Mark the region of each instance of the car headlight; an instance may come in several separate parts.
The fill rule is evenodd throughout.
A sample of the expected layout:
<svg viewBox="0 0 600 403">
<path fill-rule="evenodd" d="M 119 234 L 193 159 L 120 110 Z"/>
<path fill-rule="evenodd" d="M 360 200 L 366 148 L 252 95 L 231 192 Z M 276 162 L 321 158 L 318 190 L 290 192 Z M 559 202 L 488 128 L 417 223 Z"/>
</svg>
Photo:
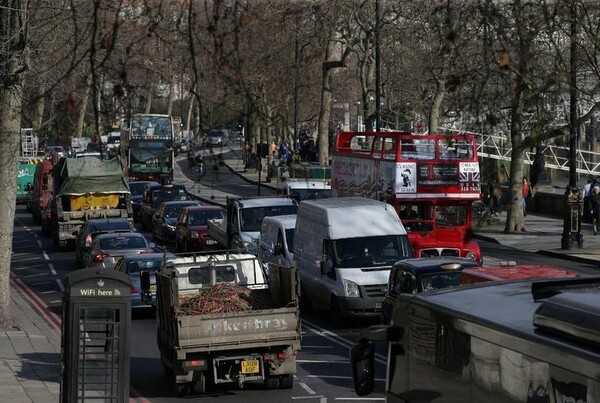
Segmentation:
<svg viewBox="0 0 600 403">
<path fill-rule="evenodd" d="M 199 237 L 199 233 L 196 231 L 191 231 L 190 233 L 190 237 L 193 239 L 198 239 Z"/>
<path fill-rule="evenodd" d="M 466 254 L 466 258 L 472 260 L 476 260 L 476 254 L 473 252 L 471 251 Z"/>
<path fill-rule="evenodd" d="M 346 296 L 349 297 L 360 297 L 360 291 L 358 286 L 355 282 L 348 280 L 343 280 L 344 291 Z"/>
</svg>

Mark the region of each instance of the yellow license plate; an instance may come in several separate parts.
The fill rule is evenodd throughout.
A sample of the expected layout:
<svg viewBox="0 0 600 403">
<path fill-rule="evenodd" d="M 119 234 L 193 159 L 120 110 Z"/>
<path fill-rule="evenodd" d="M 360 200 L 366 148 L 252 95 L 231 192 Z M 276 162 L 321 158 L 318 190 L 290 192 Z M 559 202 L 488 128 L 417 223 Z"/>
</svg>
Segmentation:
<svg viewBox="0 0 600 403">
<path fill-rule="evenodd" d="M 157 287 L 154 283 L 153 285 L 150 285 L 150 291 L 152 292 L 156 292 Z"/>
<path fill-rule="evenodd" d="M 259 361 L 257 360 L 243 360 L 245 361 L 241 361 L 241 370 L 242 374 L 260 373 Z"/>
</svg>

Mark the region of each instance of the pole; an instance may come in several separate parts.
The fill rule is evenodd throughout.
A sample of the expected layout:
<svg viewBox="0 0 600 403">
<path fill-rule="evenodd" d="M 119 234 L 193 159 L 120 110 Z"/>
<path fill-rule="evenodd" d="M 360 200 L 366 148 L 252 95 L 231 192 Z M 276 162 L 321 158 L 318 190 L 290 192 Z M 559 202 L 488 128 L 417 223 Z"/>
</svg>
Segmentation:
<svg viewBox="0 0 600 403">
<path fill-rule="evenodd" d="M 376 81 L 375 98 L 376 106 L 375 110 L 376 126 L 376 132 L 380 132 L 381 127 L 380 123 L 381 109 L 381 71 L 380 36 L 380 32 L 381 28 L 380 23 L 381 8 L 380 4 L 381 0 L 376 0 L 376 13 L 375 36 L 375 51 L 376 73 Z"/>
<path fill-rule="evenodd" d="M 581 211 L 582 197 L 577 185 L 577 173 L 576 168 L 577 160 L 578 128 L 578 120 L 577 111 L 578 107 L 577 88 L 577 68 L 578 58 L 577 37 L 578 29 L 576 1 L 572 0 L 570 6 L 570 26 L 571 30 L 570 35 L 570 125 L 569 174 L 569 184 L 566 189 L 565 198 L 564 227 L 561 242 L 561 249 L 570 249 L 574 237 L 580 249 L 583 245 L 583 238 L 581 234 Z"/>
<path fill-rule="evenodd" d="M 297 13 L 295 21 L 296 25 L 295 42 L 294 80 L 294 117 L 293 115 L 294 123 L 294 143 L 292 149 L 297 151 L 299 133 L 298 135 L 298 99 L 299 93 L 298 86 L 299 78 L 300 48 L 300 44 L 298 35 L 299 25 L 299 17 Z"/>
</svg>

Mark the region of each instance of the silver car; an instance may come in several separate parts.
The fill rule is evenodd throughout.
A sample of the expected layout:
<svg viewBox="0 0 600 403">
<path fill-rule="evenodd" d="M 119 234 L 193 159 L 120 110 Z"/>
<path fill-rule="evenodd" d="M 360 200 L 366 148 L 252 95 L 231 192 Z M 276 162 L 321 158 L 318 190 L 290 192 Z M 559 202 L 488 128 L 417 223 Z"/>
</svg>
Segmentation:
<svg viewBox="0 0 600 403">
<path fill-rule="evenodd" d="M 140 233 L 112 233 L 99 235 L 95 238 L 87 252 L 82 257 L 84 267 L 89 268 L 102 268 L 113 269 L 118 261 L 124 256 L 135 254 L 154 253 L 154 243 L 150 242 Z"/>
</svg>

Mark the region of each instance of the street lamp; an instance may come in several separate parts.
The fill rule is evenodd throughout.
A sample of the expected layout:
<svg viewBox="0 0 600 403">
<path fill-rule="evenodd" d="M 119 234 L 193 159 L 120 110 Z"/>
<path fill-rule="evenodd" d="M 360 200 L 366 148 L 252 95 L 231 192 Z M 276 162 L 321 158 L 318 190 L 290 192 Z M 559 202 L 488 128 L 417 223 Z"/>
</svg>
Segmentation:
<svg viewBox="0 0 600 403">
<path fill-rule="evenodd" d="M 583 246 L 583 238 L 581 232 L 582 195 L 577 186 L 576 159 L 576 153 L 578 138 L 577 93 L 577 79 L 576 75 L 578 58 L 577 37 L 578 28 L 577 23 L 577 16 L 576 1 L 572 0 L 570 4 L 570 29 L 571 27 L 570 38 L 571 43 L 570 52 L 570 122 L 569 183 L 566 190 L 564 204 L 565 207 L 563 232 L 561 240 L 561 249 L 570 249 L 574 238 L 580 248 Z"/>
</svg>

